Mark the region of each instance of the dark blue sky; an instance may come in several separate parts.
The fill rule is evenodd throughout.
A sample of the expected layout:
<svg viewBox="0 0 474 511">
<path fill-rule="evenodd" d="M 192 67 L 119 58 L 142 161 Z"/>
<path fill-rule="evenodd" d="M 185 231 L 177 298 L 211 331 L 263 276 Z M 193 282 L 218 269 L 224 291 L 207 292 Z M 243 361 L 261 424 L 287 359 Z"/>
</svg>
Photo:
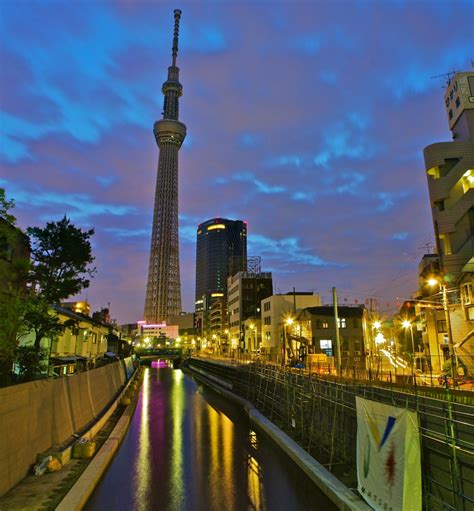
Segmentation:
<svg viewBox="0 0 474 511">
<path fill-rule="evenodd" d="M 474 57 L 472 32 L 474 3 L 470 1 L 242 1 L 180 2 L 112 1 L 41 2 L 4 0 L 0 2 L 2 45 L 0 52 L 0 159 L 0 184 L 14 200 L 20 227 L 39 225 L 67 214 L 78 226 L 95 227 L 94 248 L 98 273 L 86 294 L 94 309 L 111 303 L 112 315 L 124 323 L 142 318 L 158 151 L 151 128 L 162 112 L 161 86 L 169 66 L 174 7 L 183 9 L 179 62 L 184 89 L 180 115 L 189 132 L 180 154 L 180 220 L 183 308 L 193 311 L 196 224 L 216 216 L 249 221 L 249 254 L 262 256 L 263 269 L 274 273 L 275 290 L 316 290 L 329 301 L 331 285 L 339 288 L 341 300 L 364 302 L 370 296 L 378 299 L 382 310 L 393 308 L 398 299 L 408 298 L 417 285 L 417 265 L 433 235 L 422 150 L 429 143 L 451 139 L 443 104 L 443 79 L 430 78 L 454 69 L 469 70 Z"/>
</svg>

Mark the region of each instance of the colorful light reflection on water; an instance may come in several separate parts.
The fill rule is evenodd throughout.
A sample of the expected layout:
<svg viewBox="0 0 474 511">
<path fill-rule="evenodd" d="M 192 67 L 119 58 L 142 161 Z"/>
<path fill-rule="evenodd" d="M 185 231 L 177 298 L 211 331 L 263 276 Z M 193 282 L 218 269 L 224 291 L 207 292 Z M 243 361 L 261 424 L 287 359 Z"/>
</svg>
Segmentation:
<svg viewBox="0 0 474 511">
<path fill-rule="evenodd" d="M 169 367 L 169 363 L 165 360 L 161 360 L 153 360 L 151 363 L 151 368 L 156 369 L 164 368 Z"/>
<path fill-rule="evenodd" d="M 145 370 L 145 376 L 136 410 L 128 432 L 108 471 L 92 496 L 85 509 L 89 510 L 192 511 L 234 511 L 247 510 L 260 511 L 286 509 L 298 510 L 331 510 L 335 508 L 279 450 L 276 446 L 260 433 L 253 431 L 240 408 L 178 370 L 172 370 L 166 363 Z"/>
</svg>

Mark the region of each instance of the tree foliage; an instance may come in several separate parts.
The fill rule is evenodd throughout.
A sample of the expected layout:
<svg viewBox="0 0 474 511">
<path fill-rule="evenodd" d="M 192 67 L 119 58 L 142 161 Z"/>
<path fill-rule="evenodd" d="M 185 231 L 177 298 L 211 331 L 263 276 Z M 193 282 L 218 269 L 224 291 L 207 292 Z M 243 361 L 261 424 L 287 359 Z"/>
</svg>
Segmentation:
<svg viewBox="0 0 474 511">
<path fill-rule="evenodd" d="M 46 357 L 44 350 L 39 350 L 32 346 L 18 346 L 15 351 L 15 360 L 19 367 L 20 374 L 24 376 L 28 379 L 32 378 L 41 371 L 42 362 Z"/>
<path fill-rule="evenodd" d="M 27 243 L 25 236 L 16 226 L 16 218 L 9 212 L 14 206 L 14 202 L 6 199 L 5 190 L 0 187 L 0 374 L 4 375 L 10 371 L 19 337 L 27 333 L 27 328 L 23 321 L 24 314 L 28 307 L 29 296 L 28 298 L 27 280 L 30 264 L 26 253 L 17 253 L 17 247 Z"/>
<path fill-rule="evenodd" d="M 61 221 L 48 223 L 45 228 L 36 227 L 27 229 L 30 239 L 16 226 L 16 219 L 10 212 L 14 205 L 14 201 L 6 199 L 5 189 L 0 188 L 0 375 L 7 381 L 14 358 L 26 376 L 33 376 L 40 368 L 41 355 L 40 343 L 43 338 L 49 338 L 51 342 L 67 328 L 75 327 L 75 321 L 71 320 L 61 323 L 58 316 L 51 306 L 89 286 L 89 279 L 96 270 L 91 265 L 93 261 L 90 240 L 94 230 L 83 231 L 75 226 L 65 216 Z M 34 335 L 34 345 L 30 347 L 18 346 L 20 338 L 31 331 Z M 27 247 L 32 243 L 31 264 Z"/>
<path fill-rule="evenodd" d="M 24 313 L 23 320 L 26 328 L 34 333 L 35 338 L 34 343 L 35 348 L 39 351 L 41 340 L 46 337 L 52 341 L 68 327 L 73 325 L 75 322 L 68 321 L 62 324 L 58 316 L 47 301 L 42 297 L 34 294 L 29 301 L 28 308 Z"/>
<path fill-rule="evenodd" d="M 34 227 L 26 229 L 32 240 L 32 263 L 31 279 L 37 288 L 38 294 L 50 303 L 58 303 L 88 287 L 90 282 L 88 277 L 92 277 L 95 272 L 95 268 L 90 266 L 93 261 L 90 239 L 94 233 L 93 229 L 84 231 L 74 226 L 66 216 L 61 221 L 47 223 L 45 228 Z"/>
</svg>

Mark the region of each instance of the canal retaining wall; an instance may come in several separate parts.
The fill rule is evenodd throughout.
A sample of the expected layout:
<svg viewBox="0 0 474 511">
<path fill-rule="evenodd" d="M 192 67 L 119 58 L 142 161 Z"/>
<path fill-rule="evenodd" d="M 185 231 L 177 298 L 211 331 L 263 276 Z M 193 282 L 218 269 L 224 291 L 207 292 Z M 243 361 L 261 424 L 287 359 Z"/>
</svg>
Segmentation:
<svg viewBox="0 0 474 511">
<path fill-rule="evenodd" d="M 263 364 L 244 364 L 232 366 L 201 359 L 190 359 L 189 367 L 202 375 L 209 374 L 213 383 L 226 382 L 222 387 L 251 402 L 256 409 L 299 444 L 308 453 L 326 467 L 349 488 L 357 487 L 355 434 L 357 429 L 355 400 L 357 396 L 409 409 L 418 412 L 421 433 L 423 496 L 424 508 L 432 510 L 473 511 L 474 500 L 474 406 L 456 402 L 450 389 L 445 389 L 444 396 L 440 388 L 436 399 L 417 392 L 415 387 L 411 393 L 392 387 L 383 388 L 371 383 L 346 380 L 332 380 L 298 370 Z"/>
<path fill-rule="evenodd" d="M 73 439 L 102 414 L 127 380 L 130 362 L 121 360 L 102 367 L 67 377 L 34 381 L 0 389 L 0 495 L 4 494 L 26 476 L 37 459 L 37 455 Z"/>
<path fill-rule="evenodd" d="M 289 436 L 258 411 L 252 403 L 228 390 L 232 385 L 232 381 L 228 378 L 232 374 L 236 375 L 236 368 L 230 367 L 222 371 L 223 367 L 207 366 L 206 372 L 206 364 L 202 365 L 198 360 L 194 359 L 188 366 L 197 379 L 204 382 L 219 393 L 242 406 L 254 427 L 258 430 L 262 431 L 277 444 L 280 448 L 319 489 L 342 511 L 370 511 L 370 507 L 309 454 Z M 215 375 L 221 371 L 220 377 Z"/>
</svg>

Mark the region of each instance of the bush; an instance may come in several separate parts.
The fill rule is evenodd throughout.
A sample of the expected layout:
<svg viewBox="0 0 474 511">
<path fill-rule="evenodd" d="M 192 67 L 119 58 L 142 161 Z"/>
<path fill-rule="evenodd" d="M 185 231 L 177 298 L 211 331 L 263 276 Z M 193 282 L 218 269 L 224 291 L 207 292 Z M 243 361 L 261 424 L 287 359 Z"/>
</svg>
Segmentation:
<svg viewBox="0 0 474 511">
<path fill-rule="evenodd" d="M 32 378 L 41 372 L 41 366 L 46 354 L 44 350 L 38 349 L 33 346 L 18 346 L 15 351 L 15 361 L 19 368 L 20 374 L 28 379 Z"/>
</svg>

